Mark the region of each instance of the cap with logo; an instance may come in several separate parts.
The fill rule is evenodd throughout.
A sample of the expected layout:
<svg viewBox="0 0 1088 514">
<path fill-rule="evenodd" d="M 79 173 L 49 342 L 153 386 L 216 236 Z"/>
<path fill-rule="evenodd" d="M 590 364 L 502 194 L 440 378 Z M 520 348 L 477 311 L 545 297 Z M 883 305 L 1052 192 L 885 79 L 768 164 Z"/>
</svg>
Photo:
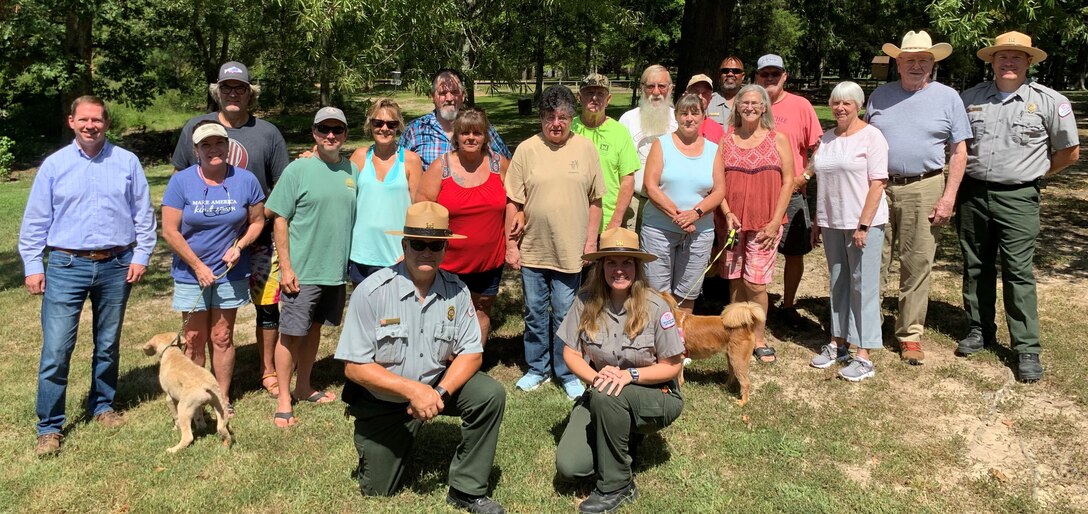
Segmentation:
<svg viewBox="0 0 1088 514">
<path fill-rule="evenodd" d="M 784 61 L 781 56 L 774 54 L 767 54 L 758 59 L 756 68 L 757 72 L 768 67 L 774 67 L 785 71 Z"/>
<path fill-rule="evenodd" d="M 246 84 L 250 84 L 250 76 L 247 67 L 242 63 L 235 61 L 231 61 L 226 63 L 225 63 L 220 67 L 218 76 L 217 83 L 221 83 L 228 80 L 234 80 L 242 82 Z"/>
<path fill-rule="evenodd" d="M 321 108 L 316 114 L 313 122 L 315 125 L 331 119 L 339 121 L 346 126 L 347 124 L 346 117 L 343 110 L 330 106 Z"/>
</svg>

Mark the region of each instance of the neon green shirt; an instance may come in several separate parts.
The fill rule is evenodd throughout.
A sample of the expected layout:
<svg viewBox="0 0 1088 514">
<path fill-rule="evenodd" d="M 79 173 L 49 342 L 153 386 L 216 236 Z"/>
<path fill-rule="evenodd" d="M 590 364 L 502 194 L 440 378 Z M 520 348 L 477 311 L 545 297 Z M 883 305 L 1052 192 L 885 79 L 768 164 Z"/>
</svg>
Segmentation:
<svg viewBox="0 0 1088 514">
<path fill-rule="evenodd" d="M 605 122 L 593 129 L 586 127 L 579 117 L 572 122 L 571 129 L 573 133 L 581 135 L 591 140 L 599 153 L 602 172 L 606 190 L 602 200 L 603 214 L 601 224 L 602 231 L 612 218 L 617 202 L 621 178 L 634 173 L 640 169 L 641 165 L 639 157 L 628 129 L 611 118 L 606 118 Z"/>
</svg>

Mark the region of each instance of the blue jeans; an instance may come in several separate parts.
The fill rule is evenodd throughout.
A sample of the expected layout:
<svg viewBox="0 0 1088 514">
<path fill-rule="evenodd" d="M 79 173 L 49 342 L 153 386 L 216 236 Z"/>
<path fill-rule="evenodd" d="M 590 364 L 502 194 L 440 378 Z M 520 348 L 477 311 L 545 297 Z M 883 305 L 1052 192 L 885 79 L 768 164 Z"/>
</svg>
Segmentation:
<svg viewBox="0 0 1088 514">
<path fill-rule="evenodd" d="M 60 432 L 65 421 L 66 390 L 71 356 L 75 346 L 80 315 L 85 300 L 90 297 L 92 307 L 94 350 L 92 358 L 93 378 L 87 398 L 87 411 L 94 416 L 111 410 L 118 378 L 120 334 L 130 287 L 125 281 L 132 256 L 131 249 L 108 259 L 96 261 L 56 251 L 49 253 L 46 273 L 45 290 L 41 313 L 43 344 L 39 370 L 36 406 L 38 435 Z"/>
<path fill-rule="evenodd" d="M 568 368 L 563 358 L 563 342 L 555 334 L 574 301 L 577 289 L 580 285 L 580 273 L 567 273 L 541 268 L 531 268 L 522 266 L 521 272 L 523 284 L 525 312 L 525 327 L 524 336 L 525 356 L 530 372 L 544 376 L 551 374 L 564 383 L 577 378 Z"/>
</svg>

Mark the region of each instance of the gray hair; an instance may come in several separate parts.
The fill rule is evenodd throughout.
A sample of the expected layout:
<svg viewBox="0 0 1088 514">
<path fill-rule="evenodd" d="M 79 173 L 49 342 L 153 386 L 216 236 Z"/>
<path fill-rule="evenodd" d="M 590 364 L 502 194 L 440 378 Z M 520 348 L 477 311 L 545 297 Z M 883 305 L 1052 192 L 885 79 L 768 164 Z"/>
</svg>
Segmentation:
<svg viewBox="0 0 1088 514">
<path fill-rule="evenodd" d="M 250 91 L 250 96 L 249 101 L 246 107 L 247 111 L 253 111 L 256 107 L 258 98 L 261 92 L 261 86 L 254 84 L 248 84 Z M 210 83 L 208 86 L 208 92 L 213 98 L 217 105 L 221 106 L 222 104 L 219 92 L 219 83 Z"/>
<path fill-rule="evenodd" d="M 575 105 L 577 105 L 577 101 L 573 93 L 567 86 L 558 85 L 554 85 L 547 88 L 541 95 L 539 106 L 540 116 L 543 118 L 548 112 L 564 112 L 573 116 L 575 113 Z"/>
<path fill-rule="evenodd" d="M 769 130 L 773 130 L 775 126 L 774 118 L 771 112 L 771 103 L 766 89 L 756 84 L 749 84 L 741 88 L 734 100 L 733 110 L 731 109 L 726 125 L 736 128 L 741 126 L 742 121 L 739 112 L 739 102 L 747 93 L 754 92 L 759 94 L 761 102 L 765 109 L 760 118 L 760 126 Z"/>
<path fill-rule="evenodd" d="M 654 74 L 664 72 L 669 78 L 669 84 L 672 85 L 672 78 L 667 68 L 659 64 L 655 64 L 647 67 L 643 72 L 640 78 L 640 84 L 645 85 L 649 79 L 650 76 Z"/>
<path fill-rule="evenodd" d="M 703 114 L 705 117 L 705 111 L 703 110 L 701 98 L 697 94 L 691 93 L 684 93 L 675 106 L 675 114 L 678 119 L 682 114 L 690 112 L 697 112 Z"/>
<path fill-rule="evenodd" d="M 836 101 L 846 101 L 853 102 L 855 106 L 859 109 L 863 108 L 864 104 L 864 93 L 862 89 L 857 83 L 850 81 L 844 81 L 837 84 L 830 93 L 829 105 Z"/>
<path fill-rule="evenodd" d="M 465 87 L 461 74 L 455 71 L 448 69 L 443 69 L 434 75 L 432 82 L 431 94 L 433 95 L 438 89 L 440 83 L 448 81 L 452 81 L 456 83 L 459 90 L 459 94 L 465 94 Z"/>
</svg>

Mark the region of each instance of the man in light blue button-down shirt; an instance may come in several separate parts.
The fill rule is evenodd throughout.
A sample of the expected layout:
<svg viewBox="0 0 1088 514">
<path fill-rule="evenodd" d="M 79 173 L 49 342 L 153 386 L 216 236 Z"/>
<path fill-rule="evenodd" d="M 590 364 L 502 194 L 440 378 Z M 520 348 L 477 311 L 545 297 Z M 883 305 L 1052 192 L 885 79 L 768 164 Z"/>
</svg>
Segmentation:
<svg viewBox="0 0 1088 514">
<path fill-rule="evenodd" d="M 36 407 L 38 418 L 36 451 L 40 457 L 58 453 L 63 425 L 68 370 L 82 307 L 88 295 L 91 299 L 95 345 L 92 361 L 93 379 L 87 399 L 87 412 L 108 428 L 124 423 L 112 406 L 118 378 L 120 332 L 130 287 L 143 276 L 156 240 L 156 224 L 150 200 L 148 184 L 137 156 L 105 141 L 110 119 L 105 104 L 94 96 L 84 96 L 74 100 L 68 122 L 75 135 L 75 141 L 46 158 L 38 170 L 27 202 L 19 237 L 19 251 L 24 264 L 26 288 L 31 295 L 43 295 L 42 311 L 43 341 Z M 47 247 L 49 259 L 44 261 Z"/>
</svg>

